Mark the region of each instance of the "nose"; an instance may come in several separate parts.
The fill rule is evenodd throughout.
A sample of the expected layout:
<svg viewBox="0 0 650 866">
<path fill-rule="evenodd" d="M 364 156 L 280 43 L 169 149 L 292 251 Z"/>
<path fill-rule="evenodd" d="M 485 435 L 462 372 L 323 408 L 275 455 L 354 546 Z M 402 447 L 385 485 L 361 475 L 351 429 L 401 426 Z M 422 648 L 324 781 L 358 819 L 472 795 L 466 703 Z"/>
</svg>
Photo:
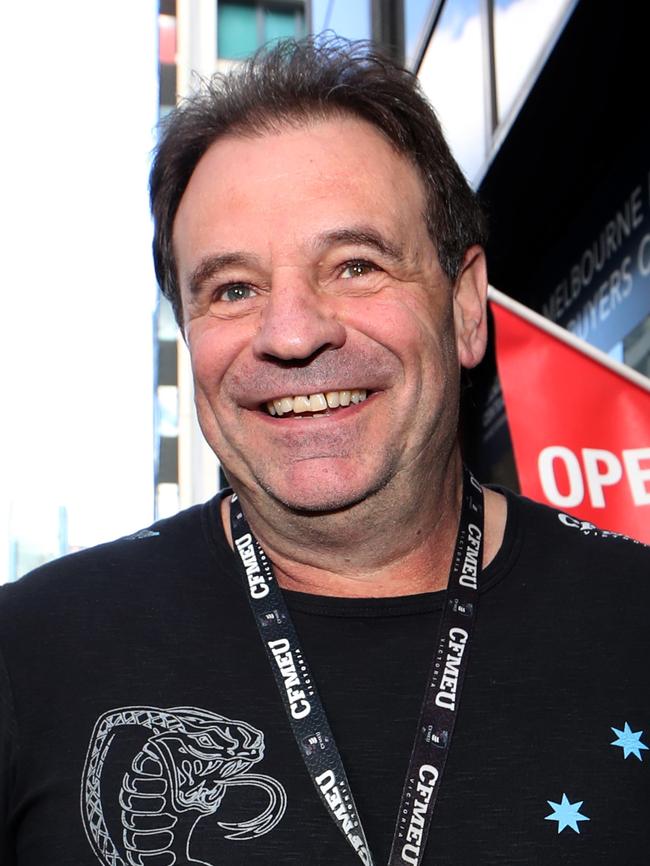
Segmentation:
<svg viewBox="0 0 650 866">
<path fill-rule="evenodd" d="M 332 307 L 332 299 L 322 296 L 304 279 L 292 275 L 288 278 L 279 278 L 272 286 L 262 313 L 259 328 L 253 340 L 253 350 L 259 357 L 277 359 L 284 361 L 306 360 L 326 348 L 340 348 L 346 340 L 346 329 L 337 318 Z"/>
</svg>

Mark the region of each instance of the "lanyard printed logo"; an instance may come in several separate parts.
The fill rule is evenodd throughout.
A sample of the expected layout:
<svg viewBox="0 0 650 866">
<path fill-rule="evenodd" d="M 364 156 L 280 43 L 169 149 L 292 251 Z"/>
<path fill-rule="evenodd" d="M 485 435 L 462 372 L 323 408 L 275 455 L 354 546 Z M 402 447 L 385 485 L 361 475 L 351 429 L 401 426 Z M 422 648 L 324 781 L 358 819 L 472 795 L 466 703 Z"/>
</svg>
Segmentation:
<svg viewBox="0 0 650 866">
<path fill-rule="evenodd" d="M 463 483 L 463 500 L 459 526 L 436 648 L 425 692 L 399 809 L 388 866 L 421 866 L 429 828 L 456 721 L 477 607 L 483 548 L 483 491 L 476 480 L 466 468 Z M 318 794 L 334 822 L 365 866 L 374 866 L 370 851 L 340 755 L 283 596 L 268 558 L 250 531 L 237 497 L 233 493 L 230 509 L 232 533 L 241 573 L 255 620 L 293 732 L 304 762 Z"/>
</svg>

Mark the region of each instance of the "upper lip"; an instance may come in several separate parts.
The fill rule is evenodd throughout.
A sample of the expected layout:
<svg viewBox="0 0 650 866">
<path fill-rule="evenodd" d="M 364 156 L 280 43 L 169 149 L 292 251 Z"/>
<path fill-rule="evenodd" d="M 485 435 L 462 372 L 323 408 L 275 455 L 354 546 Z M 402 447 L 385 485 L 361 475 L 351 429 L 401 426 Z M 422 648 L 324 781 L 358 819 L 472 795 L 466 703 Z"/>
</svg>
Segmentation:
<svg viewBox="0 0 650 866">
<path fill-rule="evenodd" d="M 337 392 L 345 390 L 365 390 L 370 393 L 371 389 L 364 385 L 349 385 L 348 384 L 331 387 L 323 387 L 307 390 L 289 390 L 278 393 L 271 397 L 264 398 L 259 402 L 267 402 L 285 397 L 310 396 L 316 394 L 326 394 L 330 392 Z"/>
</svg>

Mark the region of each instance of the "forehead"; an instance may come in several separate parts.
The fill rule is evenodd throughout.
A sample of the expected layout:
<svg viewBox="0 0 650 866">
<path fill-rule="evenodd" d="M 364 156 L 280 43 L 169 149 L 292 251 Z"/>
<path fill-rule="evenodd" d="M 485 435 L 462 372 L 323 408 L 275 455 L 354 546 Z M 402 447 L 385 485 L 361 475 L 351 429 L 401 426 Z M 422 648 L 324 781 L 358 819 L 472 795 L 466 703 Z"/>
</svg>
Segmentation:
<svg viewBox="0 0 650 866">
<path fill-rule="evenodd" d="M 375 223 L 379 230 L 407 234 L 425 228 L 426 196 L 419 172 L 409 160 L 398 152 L 384 135 L 368 122 L 353 117 L 336 117 L 299 126 L 286 126 L 275 132 L 249 136 L 229 134 L 213 144 L 198 163 L 181 200 L 174 223 L 174 248 L 180 265 L 184 256 L 216 242 L 227 247 L 263 242 L 268 246 L 272 239 L 280 243 L 284 231 L 286 243 L 307 242 L 308 236 L 353 222 Z"/>
</svg>

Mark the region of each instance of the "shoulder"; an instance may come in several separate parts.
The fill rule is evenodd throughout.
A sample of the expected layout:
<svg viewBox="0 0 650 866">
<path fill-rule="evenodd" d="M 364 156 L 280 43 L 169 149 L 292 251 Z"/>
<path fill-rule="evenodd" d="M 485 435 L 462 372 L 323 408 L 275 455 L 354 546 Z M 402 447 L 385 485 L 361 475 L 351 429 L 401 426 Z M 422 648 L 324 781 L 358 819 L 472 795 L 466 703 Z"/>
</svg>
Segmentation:
<svg viewBox="0 0 650 866">
<path fill-rule="evenodd" d="M 138 587 L 165 580 L 165 576 L 184 568 L 191 570 L 193 558 L 206 557 L 206 527 L 214 507 L 214 500 L 203 505 L 193 507 L 122 538 L 61 557 L 36 569 L 15 582 L 0 586 L 0 627 L 23 614 L 55 612 L 69 606 L 78 607 L 86 602 L 109 604 L 111 599 L 129 592 L 138 592 Z"/>
<path fill-rule="evenodd" d="M 553 570 L 564 574 L 577 573 L 593 577 L 602 576 L 644 578 L 650 577 L 650 547 L 623 534 L 599 528 L 590 522 L 523 497 L 499 487 L 499 492 L 505 495 L 508 507 L 508 527 L 506 538 L 514 546 L 518 546 L 520 557 L 530 564 L 536 563 L 541 567 L 553 566 Z"/>
</svg>

